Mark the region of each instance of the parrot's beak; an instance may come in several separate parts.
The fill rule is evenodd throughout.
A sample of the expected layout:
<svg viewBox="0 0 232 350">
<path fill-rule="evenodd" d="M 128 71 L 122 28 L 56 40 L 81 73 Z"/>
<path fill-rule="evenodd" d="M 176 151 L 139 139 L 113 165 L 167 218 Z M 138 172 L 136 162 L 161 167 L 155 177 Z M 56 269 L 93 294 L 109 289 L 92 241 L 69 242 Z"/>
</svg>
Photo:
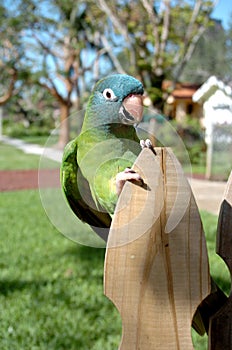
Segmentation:
<svg viewBox="0 0 232 350">
<path fill-rule="evenodd" d="M 141 122 L 143 115 L 143 99 L 142 95 L 134 94 L 130 94 L 124 99 L 121 107 L 119 112 L 122 122 L 126 124 L 137 124 Z"/>
</svg>

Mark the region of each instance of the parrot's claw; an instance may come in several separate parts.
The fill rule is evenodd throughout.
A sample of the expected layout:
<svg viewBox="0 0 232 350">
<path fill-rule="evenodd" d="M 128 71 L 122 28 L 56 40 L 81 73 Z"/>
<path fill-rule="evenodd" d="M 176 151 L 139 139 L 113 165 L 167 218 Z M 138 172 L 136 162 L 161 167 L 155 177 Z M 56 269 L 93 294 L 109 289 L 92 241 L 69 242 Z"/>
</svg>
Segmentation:
<svg viewBox="0 0 232 350">
<path fill-rule="evenodd" d="M 145 140 L 140 140 L 140 145 L 142 149 L 147 148 L 151 150 L 155 155 L 157 155 L 156 151 L 154 149 L 151 141 L 149 140 L 151 139 L 147 139 L 144 141 Z"/>
<path fill-rule="evenodd" d="M 127 168 L 122 172 L 118 173 L 116 176 L 116 191 L 118 196 L 119 196 L 121 192 L 126 181 L 134 182 L 140 186 L 144 186 L 144 182 L 141 176 L 133 170 L 131 168 Z"/>
</svg>

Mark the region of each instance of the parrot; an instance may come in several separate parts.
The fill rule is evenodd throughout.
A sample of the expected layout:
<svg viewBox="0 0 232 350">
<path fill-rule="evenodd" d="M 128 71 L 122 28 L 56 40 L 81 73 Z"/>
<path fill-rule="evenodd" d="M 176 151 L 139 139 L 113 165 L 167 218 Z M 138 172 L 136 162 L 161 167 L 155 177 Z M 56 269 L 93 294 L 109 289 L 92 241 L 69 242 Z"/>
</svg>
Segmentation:
<svg viewBox="0 0 232 350">
<path fill-rule="evenodd" d="M 144 89 L 142 83 L 135 78 L 125 74 L 113 74 L 103 78 L 96 83 L 89 98 L 80 134 L 65 146 L 61 166 L 61 184 L 64 194 L 71 209 L 80 220 L 90 225 L 95 232 L 106 241 L 107 241 L 110 226 L 118 198 L 126 181 L 131 181 L 143 187 L 143 178 L 131 168 L 142 148 L 148 148 L 156 155 L 155 151 L 150 140 L 139 140 L 136 131 L 136 126 L 141 122 L 143 115 L 143 99 Z M 227 298 L 217 285 L 212 280 L 212 292 L 199 306 L 193 318 L 192 325 L 199 334 L 203 335 L 208 329 L 210 317 L 226 302 Z"/>
<path fill-rule="evenodd" d="M 61 182 L 64 194 L 71 208 L 78 218 L 84 222 L 89 224 L 99 235 L 99 228 L 109 228 L 118 198 L 126 181 L 132 181 L 142 186 L 143 180 L 140 175 L 131 169 L 131 167 L 139 154 L 142 148 L 147 147 L 155 152 L 149 139 L 140 141 L 137 135 L 135 126 L 141 122 L 143 114 L 143 99 L 144 89 L 142 83 L 134 77 L 124 74 L 113 74 L 103 78 L 96 83 L 93 89 L 88 101 L 81 131 L 78 136 L 67 144 L 64 150 L 61 169 Z"/>
</svg>

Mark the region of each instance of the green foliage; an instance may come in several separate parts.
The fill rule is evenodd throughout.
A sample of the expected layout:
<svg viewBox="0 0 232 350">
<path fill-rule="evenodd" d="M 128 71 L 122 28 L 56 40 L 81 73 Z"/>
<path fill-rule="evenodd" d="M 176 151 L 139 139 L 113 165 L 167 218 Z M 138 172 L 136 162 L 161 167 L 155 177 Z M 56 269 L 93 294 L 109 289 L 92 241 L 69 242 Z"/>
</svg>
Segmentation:
<svg viewBox="0 0 232 350">
<path fill-rule="evenodd" d="M 46 125 L 50 126 L 50 128 L 54 127 L 54 121 L 53 119 L 54 111 L 57 107 L 53 99 L 47 92 L 45 89 L 37 86 L 28 86 L 24 85 L 20 90 L 18 94 L 12 97 L 10 101 L 4 107 L 4 113 L 6 120 L 9 120 L 9 122 L 16 122 L 22 120 L 29 125 L 33 123 L 35 126 L 42 127 Z"/>
<path fill-rule="evenodd" d="M 74 4 L 72 0 L 64 1 L 60 0 L 50 1 L 18 0 L 11 6 L 7 6 L 7 2 L 0 0 L 1 17 L 0 22 L 1 26 L 0 35 L 4 48 L 0 53 L 0 64 L 7 68 L 1 70 L 0 77 L 4 84 L 0 84 L 0 88 L 6 92 L 11 81 L 12 73 L 8 68 L 17 67 L 17 94 L 13 97 L 11 106 L 6 106 L 10 112 L 27 119 L 30 123 L 45 116 L 52 121 L 52 111 L 54 105 L 51 101 L 56 101 L 56 108 L 60 109 L 60 117 L 66 118 L 72 103 L 71 97 L 77 97 L 79 110 L 82 102 L 81 98 L 96 79 L 115 70 L 128 73 L 137 77 L 142 81 L 156 108 L 162 110 L 164 101 L 166 97 L 162 91 L 162 81 L 167 78 L 175 81 L 180 79 L 184 66 L 188 64 L 197 40 L 203 28 L 208 29 L 195 50 L 195 55 L 184 75 L 190 81 L 198 81 L 205 80 L 212 72 L 224 77 L 230 70 L 231 55 L 227 52 L 226 48 L 230 49 L 231 41 L 225 40 L 223 30 L 218 31 L 218 24 L 212 25 L 210 18 L 214 3 L 213 1 L 201 0 L 200 9 L 194 21 L 189 26 L 195 4 L 191 0 L 170 2 L 168 6 L 161 6 L 161 2 L 121 1 L 103 1 L 99 2 L 87 1 L 78 1 Z M 193 162 L 197 161 L 200 145 L 189 148 Z M 64 123 L 60 125 L 65 129 L 60 134 L 60 143 L 66 143 L 68 131 Z M 29 87 L 29 91 L 21 93 L 25 86 Z M 13 129 L 11 134 L 18 136 L 18 131 Z M 10 41 L 13 47 L 7 47 Z M 65 139 L 61 140 L 63 134 Z M 225 51 L 225 55 L 220 54 Z"/>
<path fill-rule="evenodd" d="M 155 104 L 161 100 L 162 100 L 162 93 L 161 89 L 154 86 L 147 88 L 147 92 L 149 96 L 153 102 Z"/>
<path fill-rule="evenodd" d="M 198 120 L 188 117 L 185 118 L 185 122 L 181 124 L 176 122 L 176 120 L 168 121 L 161 116 L 157 116 L 157 123 L 155 127 L 156 145 L 158 147 L 171 147 L 179 160 L 184 167 L 190 165 L 186 164 L 186 153 L 183 152 L 184 146 L 188 155 L 188 163 L 190 162 L 194 167 L 194 171 L 196 169 L 195 165 L 199 166 L 198 167 L 197 172 L 204 173 L 205 171 L 206 145 L 203 137 L 203 133 Z M 142 139 L 149 138 L 149 135 L 143 132 L 138 136 Z M 145 129 L 149 130 L 148 125 Z M 149 117 L 147 114 L 145 118 Z"/>
<path fill-rule="evenodd" d="M 43 126 L 33 125 L 26 127 L 25 126 L 23 122 L 19 122 L 15 123 L 11 122 L 6 122 L 3 129 L 5 135 L 16 138 L 21 138 L 27 136 L 49 136 L 51 129 L 47 126 Z"/>
<path fill-rule="evenodd" d="M 222 259 L 215 253 L 216 246 L 216 242 L 217 222 L 218 218 L 214 215 L 210 214 L 206 211 L 202 211 L 201 216 L 204 230 L 206 237 L 207 248 L 209 253 L 209 261 L 211 274 L 215 281 L 224 292 L 228 295 L 230 294 L 230 274 L 228 269 L 226 265 Z"/>
<path fill-rule="evenodd" d="M 54 129 L 55 124 L 54 115 L 55 105 L 53 100 L 49 94 L 47 94 L 45 90 L 37 87 L 32 87 L 29 89 L 28 87 L 24 86 L 16 96 L 12 97 L 10 101 L 4 107 L 3 132 L 7 135 L 18 138 L 28 135 L 49 135 L 50 130 Z"/>
<path fill-rule="evenodd" d="M 205 144 L 203 132 L 198 119 L 189 117 L 190 116 L 186 116 L 184 123 L 180 124 L 179 124 L 175 121 L 171 122 L 176 129 L 183 141 L 188 152 L 191 163 L 192 164 L 205 165 L 206 149 L 206 144 Z"/>
<path fill-rule="evenodd" d="M 209 76 L 214 75 L 223 80 L 228 79 L 228 75 L 231 75 L 231 66 L 228 60 L 227 53 L 230 49 L 228 44 L 226 40 L 226 33 L 222 27 L 220 21 L 215 20 L 206 30 L 203 36 L 199 40 L 197 44 L 193 54 L 188 63 L 185 67 L 180 78 L 184 81 L 188 81 L 194 83 L 204 83 Z"/>
<path fill-rule="evenodd" d="M 184 64 L 186 59 L 185 55 L 190 45 L 194 43 L 196 34 L 202 26 L 207 26 L 209 22 L 209 16 L 213 8 L 213 2 L 202 0 L 199 13 L 192 25 L 192 29 L 187 31 L 194 7 L 192 1 L 177 1 L 167 6 L 153 5 L 149 8 L 139 1 L 129 2 L 120 1 L 95 3 L 91 1 L 73 3 L 73 1 L 43 1 L 37 4 L 32 0 L 20 0 L 15 3 L 14 9 L 8 9 L 3 2 L 3 10 L 11 21 L 11 28 L 24 29 L 23 44 L 30 43 L 24 51 L 25 55 L 22 61 L 27 67 L 31 74 L 30 81 L 48 86 L 48 90 L 56 99 L 59 94 L 59 99 L 68 98 L 70 90 L 76 94 L 83 84 L 80 84 L 80 76 L 86 78 L 85 74 L 88 70 L 95 74 L 105 73 L 106 60 L 111 66 L 112 70 L 117 69 L 116 60 L 124 55 L 128 56 L 128 63 L 123 67 L 126 71 L 139 77 L 144 83 L 145 87 L 154 86 L 154 81 L 161 81 L 160 77 L 173 76 L 176 66 Z M 57 85 L 57 78 L 62 84 L 67 77 L 68 79 L 63 87 L 62 95 Z M 99 68 L 98 72 L 93 72 L 93 57 L 95 57 Z M 107 47 L 100 38 L 103 34 L 108 42 Z M 62 52 L 68 52 L 69 61 L 62 56 Z M 70 66 L 69 62 L 74 56 L 75 60 Z M 91 58 L 90 66 L 85 64 Z M 178 60 L 176 53 L 180 54 Z M 102 56 L 102 48 L 104 52 Z"/>
<path fill-rule="evenodd" d="M 232 150 L 232 125 L 226 123 L 224 124 L 218 124 L 214 125 L 213 132 L 213 151 L 211 163 L 211 178 L 219 180 L 227 180 L 231 171 L 232 167 L 232 156 L 231 158 Z"/>
</svg>

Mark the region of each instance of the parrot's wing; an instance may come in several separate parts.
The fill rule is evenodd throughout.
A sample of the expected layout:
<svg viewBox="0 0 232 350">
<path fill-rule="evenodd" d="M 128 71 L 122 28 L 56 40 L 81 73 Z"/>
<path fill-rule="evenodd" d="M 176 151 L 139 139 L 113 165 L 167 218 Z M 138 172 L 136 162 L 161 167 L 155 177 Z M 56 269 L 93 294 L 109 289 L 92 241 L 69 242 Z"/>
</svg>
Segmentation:
<svg viewBox="0 0 232 350">
<path fill-rule="evenodd" d="M 78 166 L 76 156 L 77 158 L 77 140 L 73 140 L 67 144 L 64 151 L 61 168 L 61 185 L 65 196 L 71 208 L 78 218 L 83 221 L 89 224 L 93 228 L 95 232 L 103 238 L 107 240 L 106 230 L 103 229 L 110 228 L 111 220 L 111 216 L 102 209 L 101 208 L 97 208 L 92 197 L 89 185 L 87 181 L 83 176 L 79 167 Z"/>
</svg>

